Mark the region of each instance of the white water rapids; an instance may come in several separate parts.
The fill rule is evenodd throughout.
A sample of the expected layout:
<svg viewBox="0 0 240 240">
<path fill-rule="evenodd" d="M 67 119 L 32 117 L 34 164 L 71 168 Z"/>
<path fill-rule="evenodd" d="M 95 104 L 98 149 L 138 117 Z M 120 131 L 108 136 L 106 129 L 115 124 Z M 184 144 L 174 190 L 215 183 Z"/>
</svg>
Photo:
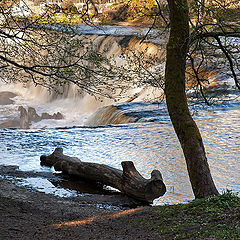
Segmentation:
<svg viewBox="0 0 240 240">
<path fill-rule="evenodd" d="M 156 200 L 154 204 L 177 203 L 184 202 L 194 199 L 190 184 L 182 151 L 168 116 L 165 104 L 141 101 L 147 97 L 154 98 L 154 91 L 148 89 L 141 92 L 142 88 L 130 90 L 129 95 L 117 104 L 117 111 L 132 118 L 131 124 L 124 120 L 123 124 L 89 127 L 87 121 L 94 112 L 101 107 L 113 104 L 112 100 L 105 99 L 100 100 L 88 95 L 79 95 L 74 87 L 69 88 L 64 96 L 53 97 L 46 89 L 29 85 L 26 89 L 19 84 L 9 85 L 0 84 L 0 92 L 11 92 L 17 94 L 12 99 L 14 103 L 6 105 L 0 105 L 0 124 L 19 117 L 18 106 L 35 108 L 38 114 L 46 112 L 50 114 L 61 112 L 65 118 L 60 120 L 48 119 L 32 123 L 29 130 L 4 128 L 0 130 L 0 165 L 18 165 L 21 171 L 50 172 L 54 170 L 39 166 L 39 157 L 43 154 L 49 154 L 57 147 L 63 147 L 65 154 L 78 157 L 83 161 L 103 163 L 115 167 L 120 168 L 121 161 L 133 161 L 136 167 L 145 177 L 149 177 L 150 173 L 153 169 L 159 169 L 162 173 L 164 181 L 167 187 L 167 193 L 162 197 Z M 215 183 L 220 191 L 230 189 L 236 192 L 240 192 L 240 165 L 239 161 L 240 137 L 240 102 L 238 97 L 235 101 L 220 104 L 210 107 L 198 108 L 192 108 L 203 137 L 210 166 Z M 56 194 L 63 196 L 73 196 L 81 194 L 81 190 L 71 190 L 56 186 L 43 177 L 22 177 L 15 180 L 21 185 L 29 186 L 44 192 Z M 139 97 L 132 102 L 126 103 L 124 101 L 140 91 Z M 123 117 L 114 111 L 111 113 L 120 118 Z M 7 174 L 3 176 L 13 180 L 13 176 Z M 95 118 L 99 118 L 103 115 L 96 114 Z"/>
</svg>

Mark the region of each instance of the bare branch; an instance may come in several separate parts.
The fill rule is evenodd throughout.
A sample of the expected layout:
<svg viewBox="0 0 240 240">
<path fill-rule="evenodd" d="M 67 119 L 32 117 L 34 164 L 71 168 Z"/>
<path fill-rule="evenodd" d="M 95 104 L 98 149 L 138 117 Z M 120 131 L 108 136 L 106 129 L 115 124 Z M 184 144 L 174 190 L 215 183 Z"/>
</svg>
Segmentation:
<svg viewBox="0 0 240 240">
<path fill-rule="evenodd" d="M 217 35 L 215 38 L 218 43 L 220 48 L 225 55 L 229 63 L 231 72 L 232 72 L 232 75 L 236 86 L 240 91 L 240 84 L 235 71 L 234 69 L 234 65 L 231 57 L 229 53 L 225 47 L 223 45 L 219 37 Z"/>
</svg>

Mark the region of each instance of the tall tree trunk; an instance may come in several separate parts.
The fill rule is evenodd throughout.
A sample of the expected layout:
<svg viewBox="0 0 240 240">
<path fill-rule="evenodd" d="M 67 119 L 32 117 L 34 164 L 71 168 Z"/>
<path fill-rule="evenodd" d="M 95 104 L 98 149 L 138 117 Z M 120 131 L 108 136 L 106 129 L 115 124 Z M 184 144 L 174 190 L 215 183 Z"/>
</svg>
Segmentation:
<svg viewBox="0 0 240 240">
<path fill-rule="evenodd" d="M 186 0 L 168 0 L 170 12 L 170 26 L 171 28 L 169 40 L 167 46 L 167 56 L 165 73 L 166 77 L 165 90 L 167 105 L 170 117 L 184 153 L 187 165 L 187 167 L 193 191 L 196 198 L 200 198 L 212 195 L 218 194 L 218 192 L 212 178 L 207 160 L 203 143 L 200 132 L 189 111 L 187 101 L 185 90 L 185 81 L 186 55 L 188 50 L 189 28 L 188 4 Z"/>
</svg>

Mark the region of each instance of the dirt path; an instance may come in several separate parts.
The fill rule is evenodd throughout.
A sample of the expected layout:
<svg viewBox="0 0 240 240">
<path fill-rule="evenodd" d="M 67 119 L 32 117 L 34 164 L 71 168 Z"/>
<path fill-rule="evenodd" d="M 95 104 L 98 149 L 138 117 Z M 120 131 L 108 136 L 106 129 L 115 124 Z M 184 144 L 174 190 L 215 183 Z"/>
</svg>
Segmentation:
<svg viewBox="0 0 240 240">
<path fill-rule="evenodd" d="M 90 239 L 148 239 L 159 239 L 154 232 L 149 231 L 138 225 L 138 219 L 146 217 L 148 207 L 119 211 L 114 211 L 111 209 L 102 209 L 92 205 L 87 205 L 68 199 L 64 199 L 38 192 L 35 192 L 15 185 L 5 180 L 0 180 L 0 240 L 20 239 L 24 240 L 37 239 L 62 239 L 66 240 L 77 239 L 85 240 Z"/>
</svg>

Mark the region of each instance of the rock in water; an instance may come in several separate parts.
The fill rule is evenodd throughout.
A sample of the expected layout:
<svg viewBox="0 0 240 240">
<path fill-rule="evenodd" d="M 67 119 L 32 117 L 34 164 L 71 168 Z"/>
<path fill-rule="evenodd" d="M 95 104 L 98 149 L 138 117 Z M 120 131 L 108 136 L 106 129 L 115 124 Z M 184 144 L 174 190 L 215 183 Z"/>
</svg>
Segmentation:
<svg viewBox="0 0 240 240">
<path fill-rule="evenodd" d="M 5 91 L 1 92 L 0 93 L 0 105 L 7 105 L 12 104 L 15 102 L 10 98 L 14 98 L 16 95 L 17 97 L 17 95 L 11 92 Z"/>
<path fill-rule="evenodd" d="M 55 113 L 54 112 L 53 117 L 54 119 L 59 120 L 64 119 L 63 115 L 59 112 Z"/>
<path fill-rule="evenodd" d="M 20 121 L 18 119 L 15 119 L 11 120 L 4 122 L 0 124 L 0 129 L 7 128 L 19 128 L 20 126 Z"/>
<path fill-rule="evenodd" d="M 29 122 L 33 122 L 31 121 L 37 122 L 41 121 L 41 118 L 37 113 L 35 109 L 36 108 L 30 107 L 28 109 L 28 118 Z"/>
<path fill-rule="evenodd" d="M 25 129 L 29 129 L 29 124 L 28 113 L 26 109 L 22 106 L 21 105 L 18 109 L 20 112 L 20 128 Z"/>
<path fill-rule="evenodd" d="M 44 112 L 43 114 L 42 112 L 41 119 L 52 119 L 59 120 L 64 118 L 62 114 L 59 112 L 55 113 L 52 115 Z"/>
</svg>

